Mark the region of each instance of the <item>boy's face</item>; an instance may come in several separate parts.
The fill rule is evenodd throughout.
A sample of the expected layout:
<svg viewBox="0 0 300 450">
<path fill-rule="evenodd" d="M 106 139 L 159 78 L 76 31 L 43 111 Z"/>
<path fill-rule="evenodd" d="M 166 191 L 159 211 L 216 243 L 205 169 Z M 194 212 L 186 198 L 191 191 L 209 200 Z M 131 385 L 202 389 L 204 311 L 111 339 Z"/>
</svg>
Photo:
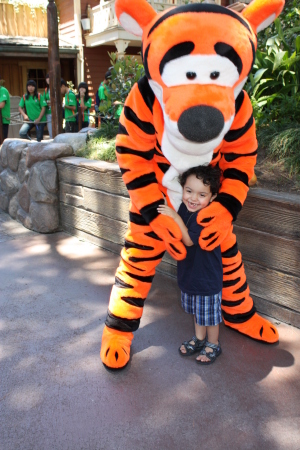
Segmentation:
<svg viewBox="0 0 300 450">
<path fill-rule="evenodd" d="M 194 212 L 202 209 L 209 205 L 210 202 L 215 198 L 217 194 L 211 194 L 210 186 L 203 184 L 203 181 L 197 178 L 196 175 L 192 174 L 187 179 L 185 184 L 183 188 L 183 195 L 182 200 L 185 205 L 190 212 Z"/>
</svg>

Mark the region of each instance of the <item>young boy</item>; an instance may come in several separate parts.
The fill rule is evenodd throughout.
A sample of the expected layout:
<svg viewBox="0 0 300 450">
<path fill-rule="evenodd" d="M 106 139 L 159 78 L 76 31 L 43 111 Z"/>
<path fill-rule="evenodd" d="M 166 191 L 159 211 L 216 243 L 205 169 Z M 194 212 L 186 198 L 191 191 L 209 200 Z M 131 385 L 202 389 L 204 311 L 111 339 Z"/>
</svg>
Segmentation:
<svg viewBox="0 0 300 450">
<path fill-rule="evenodd" d="M 212 364 L 222 352 L 219 340 L 219 324 L 222 320 L 221 309 L 223 274 L 221 253 L 220 246 L 211 251 L 202 250 L 198 242 L 202 227 L 198 224 L 196 219 L 199 211 L 209 205 L 216 198 L 220 185 L 221 172 L 218 167 L 206 166 L 198 166 L 185 172 L 178 178 L 183 189 L 182 202 L 177 213 L 165 204 L 158 207 L 158 212 L 173 218 L 180 227 L 182 234 L 182 240 L 187 250 L 187 256 L 183 261 L 179 261 L 177 273 L 178 284 L 181 290 L 181 303 L 184 311 L 194 315 L 195 329 L 195 336 L 188 341 L 183 342 L 179 350 L 180 356 L 189 356 L 199 352 L 196 362 L 202 365 Z"/>
</svg>

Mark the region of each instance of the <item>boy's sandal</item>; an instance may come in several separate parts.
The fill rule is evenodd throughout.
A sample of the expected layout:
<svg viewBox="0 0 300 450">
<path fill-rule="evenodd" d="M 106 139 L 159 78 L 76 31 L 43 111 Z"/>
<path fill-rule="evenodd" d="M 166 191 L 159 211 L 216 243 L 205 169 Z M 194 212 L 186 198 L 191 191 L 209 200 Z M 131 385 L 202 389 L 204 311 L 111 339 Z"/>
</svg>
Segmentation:
<svg viewBox="0 0 300 450">
<path fill-rule="evenodd" d="M 186 351 L 185 353 L 181 351 L 181 347 L 178 349 L 181 356 L 190 356 L 198 352 L 199 352 L 205 347 L 206 339 L 200 340 L 195 336 L 188 341 L 184 341 L 181 346 L 185 346 L 184 347 Z"/>
<path fill-rule="evenodd" d="M 219 341 L 218 344 L 214 344 L 207 341 L 206 342 L 204 348 L 201 350 L 199 356 L 202 355 L 206 356 L 209 360 L 210 361 L 203 361 L 196 359 L 197 364 L 204 365 L 208 365 L 213 363 L 216 359 L 222 352 L 221 346 Z M 209 347 L 210 348 L 214 350 L 211 352 L 207 352 L 205 347 Z"/>
</svg>

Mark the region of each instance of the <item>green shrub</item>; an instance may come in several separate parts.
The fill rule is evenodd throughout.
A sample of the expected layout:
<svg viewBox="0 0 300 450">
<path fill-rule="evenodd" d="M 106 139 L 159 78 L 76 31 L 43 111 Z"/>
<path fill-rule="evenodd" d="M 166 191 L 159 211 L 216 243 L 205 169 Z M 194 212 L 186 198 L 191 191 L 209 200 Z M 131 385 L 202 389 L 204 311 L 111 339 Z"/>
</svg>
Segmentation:
<svg viewBox="0 0 300 450">
<path fill-rule="evenodd" d="M 115 138 L 111 139 L 107 139 L 104 137 L 99 136 L 93 138 L 89 140 L 85 146 L 76 153 L 76 156 L 83 157 L 89 159 L 97 160 L 101 160 L 109 162 L 116 162 L 115 145 Z"/>
</svg>

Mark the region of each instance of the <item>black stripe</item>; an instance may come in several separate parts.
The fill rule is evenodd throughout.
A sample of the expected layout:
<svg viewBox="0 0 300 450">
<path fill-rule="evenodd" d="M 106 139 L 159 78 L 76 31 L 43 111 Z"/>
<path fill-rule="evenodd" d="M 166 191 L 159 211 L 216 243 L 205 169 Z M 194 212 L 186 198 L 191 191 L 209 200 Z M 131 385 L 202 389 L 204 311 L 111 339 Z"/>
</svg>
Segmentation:
<svg viewBox="0 0 300 450">
<path fill-rule="evenodd" d="M 125 147 L 121 146 L 117 146 L 116 148 L 116 152 L 121 155 L 135 155 L 140 157 L 149 161 L 153 159 L 154 154 L 154 150 L 152 149 L 148 151 L 144 152 L 146 151 L 135 150 Z"/>
<path fill-rule="evenodd" d="M 187 42 L 183 42 L 175 45 L 168 50 L 163 57 L 161 61 L 159 66 L 159 70 L 161 75 L 163 74 L 164 66 L 169 62 L 173 60 L 189 54 L 194 50 L 195 46 L 194 42 L 188 41 Z"/>
<path fill-rule="evenodd" d="M 161 146 L 158 141 L 159 140 L 156 140 L 156 144 L 157 148 L 161 151 Z"/>
<path fill-rule="evenodd" d="M 230 287 L 235 285 L 240 281 L 240 277 L 237 277 L 239 278 L 233 280 L 223 281 L 223 288 L 225 288 Z"/>
<path fill-rule="evenodd" d="M 242 267 L 243 263 L 243 261 L 239 266 L 232 270 L 227 272 L 224 272 L 224 276 L 230 275 L 236 272 Z M 231 267 L 229 266 L 223 265 L 223 267 Z"/>
<path fill-rule="evenodd" d="M 238 246 L 236 242 L 233 246 L 224 252 L 222 252 L 222 258 L 230 258 L 236 256 L 238 252 Z M 225 273 L 224 275 L 226 275 Z"/>
<path fill-rule="evenodd" d="M 214 48 L 217 54 L 228 59 L 235 65 L 237 69 L 239 74 L 241 74 L 243 68 L 243 64 L 241 59 L 237 52 L 235 51 L 233 47 L 227 44 L 222 42 L 219 42 L 214 45 Z"/>
<path fill-rule="evenodd" d="M 219 150 L 215 153 L 213 153 L 212 161 L 217 158 L 220 152 L 220 150 Z"/>
<path fill-rule="evenodd" d="M 258 155 L 257 154 L 257 150 L 254 151 L 254 152 L 246 154 L 242 154 L 230 153 L 224 154 L 224 158 L 226 162 L 232 162 L 241 157 L 245 157 Z"/>
<path fill-rule="evenodd" d="M 140 281 L 146 283 L 152 283 L 154 276 L 142 276 L 135 274 L 134 274 L 130 272 L 125 272 L 128 276 L 132 278 Z"/>
<path fill-rule="evenodd" d="M 148 226 L 148 224 L 143 217 L 143 216 L 137 213 L 129 212 L 129 221 L 134 224 L 144 226 Z"/>
<path fill-rule="evenodd" d="M 121 288 L 133 288 L 133 286 L 126 283 L 121 280 L 120 278 L 116 277 L 115 278 L 115 286 Z"/>
<path fill-rule="evenodd" d="M 129 135 L 125 127 L 119 122 L 118 133 L 120 135 Z"/>
<path fill-rule="evenodd" d="M 212 233 L 206 237 L 201 238 L 205 241 L 208 240 L 213 237 L 215 236 L 216 232 L 214 232 Z"/>
<path fill-rule="evenodd" d="M 251 67 L 248 73 L 248 75 L 250 74 L 254 65 L 255 61 L 255 56 L 256 52 L 255 50 L 255 46 L 252 40 L 249 37 L 250 45 L 251 43 L 252 52 L 252 56 L 253 54 L 252 59 L 253 57 Z"/>
<path fill-rule="evenodd" d="M 237 218 L 238 214 L 241 210 L 242 209 L 242 205 L 240 201 L 233 196 L 229 194 L 223 193 L 219 193 L 221 194 L 218 194 L 215 200 L 216 201 L 217 201 L 229 211 L 232 216 L 234 222 Z"/>
<path fill-rule="evenodd" d="M 244 91 L 242 90 L 238 96 L 235 101 L 235 115 L 237 115 L 243 103 L 244 99 Z"/>
<path fill-rule="evenodd" d="M 145 272 L 145 269 L 142 269 L 137 267 L 132 264 L 131 264 L 123 258 L 122 259 L 124 262 L 126 266 L 130 266 L 132 269 L 137 270 L 141 272 Z"/>
<path fill-rule="evenodd" d="M 164 200 L 162 199 L 147 205 L 145 207 L 141 208 L 140 212 L 148 223 L 151 223 L 159 214 L 157 210 L 157 207 L 164 204 Z"/>
<path fill-rule="evenodd" d="M 246 290 L 248 286 L 247 282 L 245 282 L 241 287 L 233 292 L 235 294 L 241 293 L 245 291 Z"/>
<path fill-rule="evenodd" d="M 128 332 L 132 332 L 136 331 L 139 327 L 140 321 L 140 319 L 128 319 L 120 318 L 114 315 L 109 311 L 108 312 L 107 317 L 105 323 L 106 326 L 113 329 L 120 331 Z"/>
<path fill-rule="evenodd" d="M 256 309 L 254 305 L 253 306 L 249 312 L 241 314 L 237 314 L 231 315 L 222 310 L 223 317 L 227 322 L 236 324 L 245 322 L 252 318 L 255 313 L 256 313 Z"/>
<path fill-rule="evenodd" d="M 224 178 L 229 179 L 241 181 L 243 183 L 247 186 L 248 186 L 248 175 L 244 172 L 237 169 L 231 168 L 233 169 L 226 169 L 223 173 Z"/>
<path fill-rule="evenodd" d="M 147 236 L 150 237 L 156 240 L 162 241 L 162 240 L 154 231 L 150 231 L 152 232 L 144 233 L 146 237 Z"/>
<path fill-rule="evenodd" d="M 127 120 L 133 123 L 145 133 L 149 135 L 155 135 L 155 129 L 153 125 L 149 122 L 143 121 L 138 118 L 136 114 L 129 106 L 125 106 L 124 109 L 124 114 Z"/>
<path fill-rule="evenodd" d="M 148 55 L 150 47 L 150 44 L 149 44 L 145 51 L 145 53 L 143 59 L 143 63 L 145 71 L 145 74 L 148 79 L 151 79 L 151 77 L 148 66 Z"/>
<path fill-rule="evenodd" d="M 208 245 L 207 243 L 207 248 L 211 246 L 213 243 L 217 241 L 218 237 L 216 237 L 216 238 L 212 240 Z"/>
<path fill-rule="evenodd" d="M 126 173 L 126 172 L 130 172 L 130 169 L 125 169 L 120 167 L 120 170 L 122 175 Z"/>
<path fill-rule="evenodd" d="M 164 163 L 159 163 L 157 164 L 160 169 L 163 173 L 166 173 L 169 168 L 170 168 L 170 164 Z"/>
<path fill-rule="evenodd" d="M 155 96 L 149 84 L 146 76 L 143 76 L 138 82 L 138 88 L 142 96 L 144 101 L 151 113 L 153 113 L 153 105 L 155 100 Z"/>
<path fill-rule="evenodd" d="M 150 250 L 148 251 L 154 250 L 154 247 L 144 245 L 135 243 L 136 242 L 131 242 L 127 240 L 125 240 L 125 247 L 126 249 L 133 248 L 143 250 Z"/>
<path fill-rule="evenodd" d="M 172 248 L 175 253 L 180 254 L 180 251 L 171 243 L 169 244 L 171 248 Z"/>
<path fill-rule="evenodd" d="M 126 184 L 127 189 L 130 190 L 134 190 L 148 186 L 154 183 L 155 184 L 157 184 L 157 181 L 155 172 L 151 172 L 151 173 L 146 174 L 136 178 L 130 182 Z"/>
<path fill-rule="evenodd" d="M 153 25 L 148 34 L 148 38 L 156 28 L 164 21 L 170 17 L 178 14 L 185 13 L 193 12 L 200 13 L 204 12 L 213 13 L 217 13 L 227 15 L 237 20 L 251 32 L 251 30 L 246 22 L 242 18 L 242 17 L 238 15 L 231 10 L 221 6 L 213 4 L 206 4 L 203 3 L 199 4 L 190 4 L 181 6 L 170 10 L 165 14 L 157 20 L 157 22 Z"/>
<path fill-rule="evenodd" d="M 241 128 L 236 129 L 234 130 L 230 130 L 224 137 L 225 141 L 228 142 L 232 142 L 237 140 L 241 137 L 250 129 L 253 124 L 254 119 L 252 114 L 251 116 L 245 125 Z"/>
<path fill-rule="evenodd" d="M 147 258 L 146 256 L 146 258 L 130 257 L 129 258 L 130 261 L 135 263 L 138 262 L 154 261 L 158 260 L 162 258 L 165 252 L 163 252 L 155 256 Z"/>
<path fill-rule="evenodd" d="M 146 299 L 144 298 L 140 298 L 132 297 L 122 296 L 121 299 L 127 303 L 133 306 L 139 307 L 143 307 Z"/>
<path fill-rule="evenodd" d="M 231 307 L 235 307 L 240 305 L 244 302 L 245 298 L 244 296 L 242 299 L 235 301 L 231 301 L 223 300 L 223 298 L 221 304 L 222 306 Z"/>
</svg>

